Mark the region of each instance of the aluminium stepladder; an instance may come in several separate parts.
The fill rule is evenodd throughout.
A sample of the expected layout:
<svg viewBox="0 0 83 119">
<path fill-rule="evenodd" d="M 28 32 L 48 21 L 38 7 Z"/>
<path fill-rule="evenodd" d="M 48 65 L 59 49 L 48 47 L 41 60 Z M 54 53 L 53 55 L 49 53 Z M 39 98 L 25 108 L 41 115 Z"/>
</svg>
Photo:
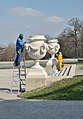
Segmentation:
<svg viewBox="0 0 83 119">
<path fill-rule="evenodd" d="M 26 74 L 25 60 L 25 48 L 23 51 L 22 57 L 21 60 L 22 58 L 20 65 L 21 66 L 15 66 L 13 65 L 12 79 L 11 86 L 11 93 L 14 92 L 19 92 L 17 93 L 24 91 L 25 90 L 25 86 Z"/>
</svg>

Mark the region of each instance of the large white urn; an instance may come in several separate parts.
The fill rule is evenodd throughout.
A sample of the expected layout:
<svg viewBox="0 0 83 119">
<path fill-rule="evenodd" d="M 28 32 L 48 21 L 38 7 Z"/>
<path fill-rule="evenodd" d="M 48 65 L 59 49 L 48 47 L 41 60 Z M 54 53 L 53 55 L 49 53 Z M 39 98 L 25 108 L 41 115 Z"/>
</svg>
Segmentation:
<svg viewBox="0 0 83 119">
<path fill-rule="evenodd" d="M 47 42 L 48 44 L 49 50 L 48 51 L 50 55 L 51 53 L 51 58 L 53 58 L 54 57 L 57 52 L 58 54 L 59 48 L 60 50 L 60 45 L 58 44 L 58 40 L 56 39 L 51 39 Z"/>
<path fill-rule="evenodd" d="M 48 48 L 49 46 L 48 53 L 51 54 L 51 57 L 48 61 L 46 65 L 46 71 L 48 75 L 54 75 L 58 70 L 57 71 L 58 62 L 56 57 L 55 59 L 55 54 L 58 53 L 58 52 L 60 48 L 60 46 L 57 39 L 51 39 L 47 42 L 48 44 Z"/>
<path fill-rule="evenodd" d="M 32 90 L 43 86 L 45 85 L 45 81 L 47 77 L 47 74 L 42 66 L 39 65 L 39 60 L 45 56 L 48 49 L 48 45 L 44 42 L 46 39 L 43 35 L 35 35 L 33 36 L 28 38 L 28 43 L 26 44 L 26 48 L 29 56 L 33 59 L 35 60 L 35 65 L 34 66 L 30 68 L 28 75 L 27 73 L 26 84 L 26 91 Z"/>
<path fill-rule="evenodd" d="M 39 67 L 43 68 L 39 65 L 39 60 L 43 58 L 46 54 L 48 49 L 48 45 L 44 42 L 46 39 L 43 35 L 35 35 L 28 38 L 28 44 L 26 46 L 27 51 L 29 56 L 36 61 L 35 66 L 33 67 L 37 68 L 41 68 Z"/>
</svg>

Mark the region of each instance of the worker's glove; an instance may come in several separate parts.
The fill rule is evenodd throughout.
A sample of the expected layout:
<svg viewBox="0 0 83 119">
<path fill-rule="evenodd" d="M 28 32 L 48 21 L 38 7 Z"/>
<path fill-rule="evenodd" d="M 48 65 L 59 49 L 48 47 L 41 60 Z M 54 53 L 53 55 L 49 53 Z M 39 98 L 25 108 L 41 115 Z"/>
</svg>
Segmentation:
<svg viewBox="0 0 83 119">
<path fill-rule="evenodd" d="M 28 43 L 26 42 L 25 40 L 24 44 Z"/>
</svg>

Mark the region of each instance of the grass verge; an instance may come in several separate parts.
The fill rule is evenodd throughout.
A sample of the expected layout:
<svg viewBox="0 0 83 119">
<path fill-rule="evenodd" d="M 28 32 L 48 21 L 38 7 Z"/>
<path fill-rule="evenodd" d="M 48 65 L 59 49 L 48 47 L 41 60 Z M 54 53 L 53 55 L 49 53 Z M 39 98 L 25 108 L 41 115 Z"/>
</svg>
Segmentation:
<svg viewBox="0 0 83 119">
<path fill-rule="evenodd" d="M 66 79 L 64 79 L 60 81 L 55 82 L 49 86 L 44 88 L 37 89 L 32 91 L 28 91 L 23 93 L 17 96 L 19 97 L 29 99 L 37 99 L 52 100 L 83 100 L 83 76 L 77 76 L 72 78 Z"/>
</svg>

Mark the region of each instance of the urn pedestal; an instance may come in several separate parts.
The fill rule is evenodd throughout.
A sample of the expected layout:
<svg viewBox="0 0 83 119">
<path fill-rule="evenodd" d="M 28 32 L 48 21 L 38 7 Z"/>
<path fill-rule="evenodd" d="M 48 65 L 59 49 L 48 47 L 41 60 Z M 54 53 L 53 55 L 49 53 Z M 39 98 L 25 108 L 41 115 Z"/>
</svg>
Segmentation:
<svg viewBox="0 0 83 119">
<path fill-rule="evenodd" d="M 27 75 L 26 82 L 26 91 L 28 91 L 32 90 L 45 86 L 45 81 L 47 77 L 47 74 L 43 68 L 39 68 L 38 70 L 38 68 L 34 68 L 32 67 Z"/>
<path fill-rule="evenodd" d="M 36 35 L 31 37 L 27 40 L 29 41 L 26 47 L 28 48 L 26 48 L 28 53 L 28 54 L 31 58 L 35 60 L 35 65 L 34 66 L 30 68 L 28 75 L 27 73 L 26 84 L 26 91 L 28 91 L 36 89 L 45 85 L 45 81 L 47 77 L 47 74 L 42 66 L 39 65 L 39 60 L 45 56 L 48 49 L 48 45 L 44 42 L 46 40 L 44 36 L 42 35 Z"/>
</svg>

